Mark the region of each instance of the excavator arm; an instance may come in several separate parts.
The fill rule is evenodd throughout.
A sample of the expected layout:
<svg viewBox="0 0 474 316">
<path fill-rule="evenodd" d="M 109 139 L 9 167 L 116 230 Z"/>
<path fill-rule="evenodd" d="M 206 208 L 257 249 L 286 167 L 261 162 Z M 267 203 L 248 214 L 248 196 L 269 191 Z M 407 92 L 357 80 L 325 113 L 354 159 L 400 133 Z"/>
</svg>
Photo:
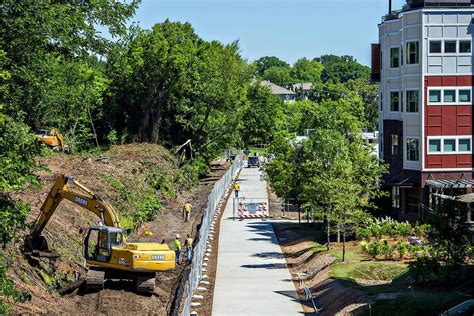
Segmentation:
<svg viewBox="0 0 474 316">
<path fill-rule="evenodd" d="M 97 215 L 100 219 L 103 225 L 120 228 L 120 224 L 118 214 L 111 205 L 104 201 L 96 194 L 72 178 L 61 174 L 57 179 L 50 191 L 40 210 L 40 213 L 25 243 L 25 248 L 45 248 L 44 241 L 34 242 L 35 238 L 39 239 L 43 230 L 49 221 L 59 205 L 64 199 L 68 200 L 85 209 Z M 80 194 L 73 191 L 69 188 L 68 184 L 69 180 L 86 194 Z"/>
</svg>

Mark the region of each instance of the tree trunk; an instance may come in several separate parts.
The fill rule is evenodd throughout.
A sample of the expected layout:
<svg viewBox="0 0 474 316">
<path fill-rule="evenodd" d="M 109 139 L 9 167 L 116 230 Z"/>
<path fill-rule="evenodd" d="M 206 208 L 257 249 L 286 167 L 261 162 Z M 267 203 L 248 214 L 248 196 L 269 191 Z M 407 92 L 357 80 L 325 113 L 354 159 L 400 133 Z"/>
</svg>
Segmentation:
<svg viewBox="0 0 474 316">
<path fill-rule="evenodd" d="M 330 209 L 327 214 L 327 251 L 331 250 L 330 249 L 330 211 L 331 213 Z"/>
<path fill-rule="evenodd" d="M 347 212 L 345 209 L 344 214 L 343 232 L 343 248 L 342 259 L 343 263 L 345 261 L 346 245 L 346 230 L 347 216 Z"/>
<path fill-rule="evenodd" d="M 99 144 L 97 135 L 94 124 L 92 118 L 91 112 L 90 111 L 90 107 L 88 106 L 87 108 L 88 112 L 91 125 L 94 135 L 97 148 L 98 146 L 99 148 Z"/>
</svg>

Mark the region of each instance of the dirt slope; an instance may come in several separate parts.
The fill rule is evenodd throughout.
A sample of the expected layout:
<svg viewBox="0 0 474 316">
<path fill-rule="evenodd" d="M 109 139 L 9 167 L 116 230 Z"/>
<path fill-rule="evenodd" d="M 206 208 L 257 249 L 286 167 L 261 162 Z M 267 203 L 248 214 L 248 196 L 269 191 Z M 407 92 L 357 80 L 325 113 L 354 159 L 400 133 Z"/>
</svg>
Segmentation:
<svg viewBox="0 0 474 316">
<path fill-rule="evenodd" d="M 38 216 L 38 211 L 57 175 L 63 173 L 73 177 L 96 192 L 115 206 L 117 210 L 125 214 L 129 211 L 122 208 L 141 202 L 139 197 L 131 198 L 136 194 L 148 188 L 146 181 L 152 173 L 152 178 L 160 180 L 160 191 L 156 192 L 163 206 L 158 213 L 158 219 L 148 224 L 148 228 L 154 233 L 150 238 L 144 234 L 142 230 L 138 230 L 131 240 L 160 242 L 164 240 L 170 245 L 177 232 L 184 238 L 188 232 L 195 236 L 200 219 L 200 213 L 207 203 L 207 196 L 214 184 L 225 171 L 225 165 L 215 169 L 198 185 L 188 190 L 183 190 L 183 181 L 178 181 L 182 175 L 177 169 L 175 160 L 168 151 L 158 145 L 142 144 L 116 146 L 100 157 L 81 157 L 56 154 L 40 160 L 51 171 L 43 171 L 38 174 L 44 187 L 37 190 L 27 190 L 18 194 L 17 199 L 31 203 L 32 209 L 29 220 L 33 221 Z M 176 271 L 163 273 L 157 276 L 160 285 L 159 296 L 144 296 L 133 293 L 130 289 L 131 285 L 122 282 L 106 284 L 106 289 L 97 293 L 87 293 L 80 288 L 71 294 L 61 297 L 58 293 L 60 289 L 81 277 L 86 271 L 81 258 L 82 245 L 79 229 L 98 222 L 96 217 L 66 201 L 62 203 L 52 218 L 44 233 L 48 239 L 50 246 L 62 256 L 57 259 L 42 259 L 28 262 L 17 249 L 10 249 L 8 254 L 12 267 L 9 272 L 19 288 L 31 290 L 33 297 L 32 302 L 15 304 L 12 309 L 19 314 L 66 314 L 87 315 L 91 314 L 116 315 L 163 315 L 169 313 L 180 275 L 186 267 L 182 265 Z M 190 200 L 194 207 L 191 222 L 185 224 L 181 219 L 181 208 L 185 200 Z"/>
</svg>

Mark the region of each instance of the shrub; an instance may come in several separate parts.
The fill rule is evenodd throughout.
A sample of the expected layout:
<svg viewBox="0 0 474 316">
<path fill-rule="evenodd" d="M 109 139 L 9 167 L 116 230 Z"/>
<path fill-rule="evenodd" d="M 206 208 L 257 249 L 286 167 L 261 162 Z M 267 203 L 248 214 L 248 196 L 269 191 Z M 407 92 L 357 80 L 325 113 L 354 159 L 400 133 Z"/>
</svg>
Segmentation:
<svg viewBox="0 0 474 316">
<path fill-rule="evenodd" d="M 376 259 L 377 256 L 381 255 L 381 246 L 380 242 L 376 240 L 371 242 L 367 245 L 367 254 L 374 259 Z"/>
<path fill-rule="evenodd" d="M 419 237 L 426 237 L 430 231 L 431 230 L 431 226 L 428 224 L 424 224 L 418 225 L 418 222 L 414 229 L 415 235 Z"/>
<path fill-rule="evenodd" d="M 381 240 L 381 244 L 380 248 L 381 254 L 383 254 L 386 260 L 387 259 L 391 259 L 393 255 L 393 252 L 394 248 L 390 245 L 386 239 L 382 239 L 384 240 Z"/>
<path fill-rule="evenodd" d="M 372 236 L 372 231 L 368 228 L 358 228 L 355 233 L 356 237 L 356 239 L 360 241 L 363 240 L 369 240 Z"/>
<path fill-rule="evenodd" d="M 118 136 L 116 130 L 112 129 L 107 136 L 108 143 L 112 145 L 117 144 L 118 138 Z"/>
<path fill-rule="evenodd" d="M 411 235 L 412 231 L 412 227 L 410 223 L 406 222 L 404 223 L 398 223 L 397 225 L 397 229 L 396 229 L 399 236 L 405 237 Z"/>
<path fill-rule="evenodd" d="M 396 245 L 396 249 L 399 255 L 399 258 L 402 260 L 407 252 L 407 244 L 405 242 L 401 241 L 399 241 Z"/>
</svg>

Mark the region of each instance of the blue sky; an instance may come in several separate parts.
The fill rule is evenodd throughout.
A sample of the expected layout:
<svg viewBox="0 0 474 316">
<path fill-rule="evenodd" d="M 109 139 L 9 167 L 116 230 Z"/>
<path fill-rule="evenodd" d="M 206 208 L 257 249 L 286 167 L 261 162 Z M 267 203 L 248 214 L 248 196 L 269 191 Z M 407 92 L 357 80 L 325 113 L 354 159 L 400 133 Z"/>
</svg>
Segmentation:
<svg viewBox="0 0 474 316">
<path fill-rule="evenodd" d="M 377 25 L 382 17 L 388 10 L 388 0 L 194 0 L 143 0 L 133 20 L 146 29 L 168 18 L 173 21 L 190 22 L 199 36 L 206 40 L 216 40 L 226 43 L 239 40 L 243 58 L 254 60 L 262 56 L 276 56 L 290 63 L 301 57 L 313 58 L 324 54 L 353 55 L 363 64 L 370 65 L 370 44 L 377 41 Z M 393 9 L 399 9 L 405 0 L 393 0 Z"/>
</svg>

